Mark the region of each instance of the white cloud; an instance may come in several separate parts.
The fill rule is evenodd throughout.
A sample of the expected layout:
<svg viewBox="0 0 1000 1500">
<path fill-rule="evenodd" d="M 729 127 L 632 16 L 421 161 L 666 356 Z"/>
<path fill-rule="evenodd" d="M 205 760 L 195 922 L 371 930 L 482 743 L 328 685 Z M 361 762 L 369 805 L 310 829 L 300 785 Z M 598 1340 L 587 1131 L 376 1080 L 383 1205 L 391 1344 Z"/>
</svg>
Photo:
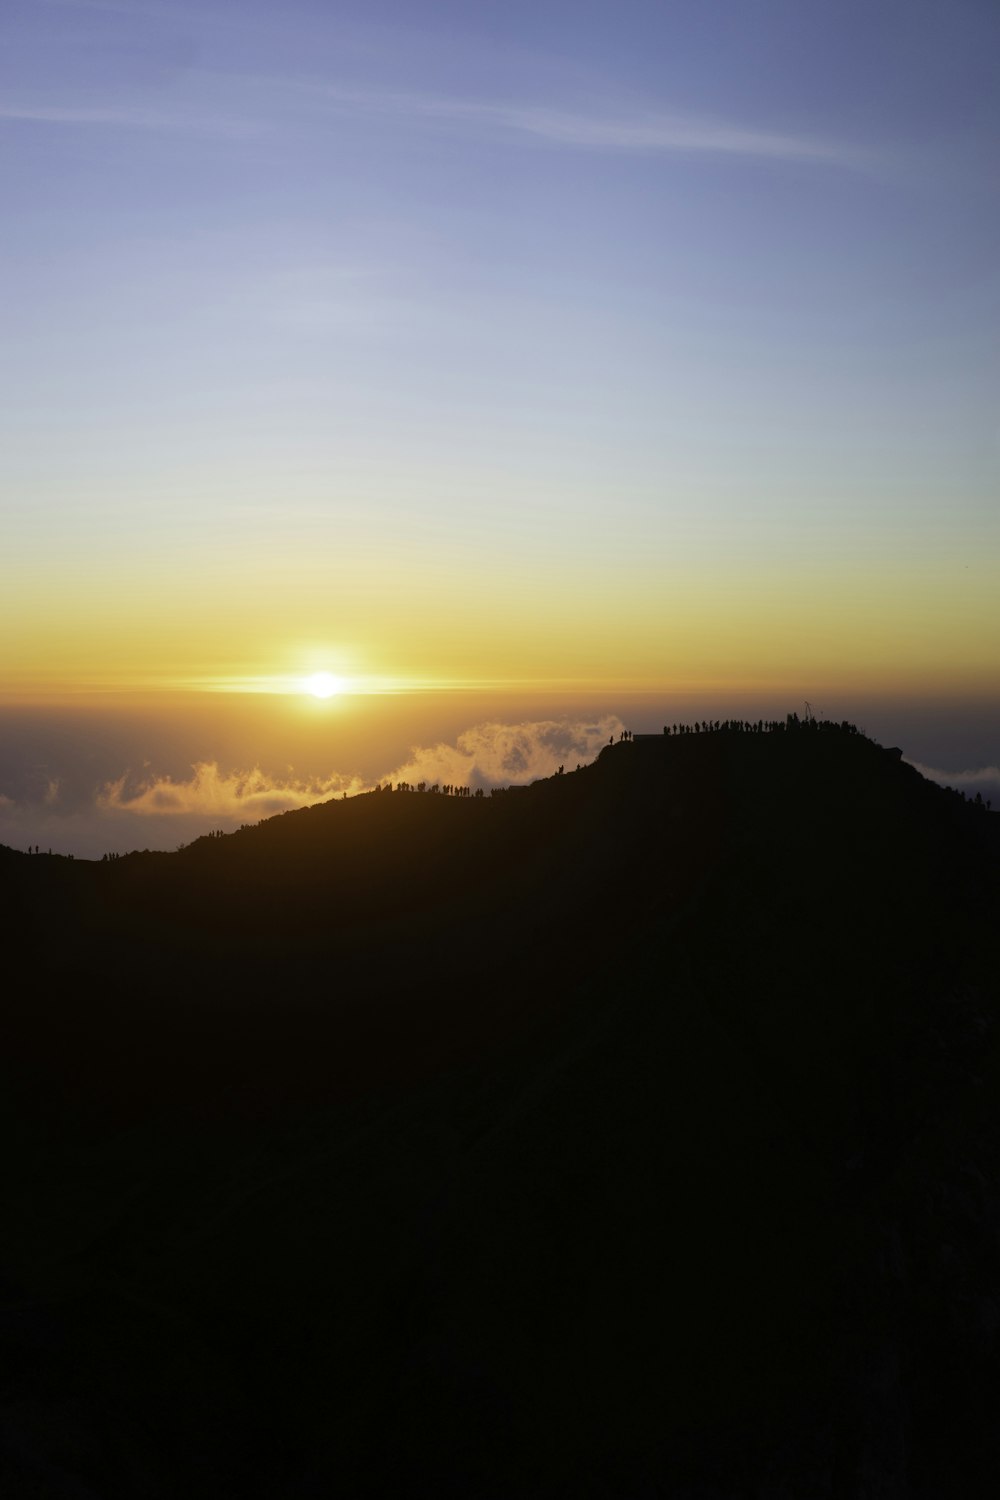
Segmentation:
<svg viewBox="0 0 1000 1500">
<path fill-rule="evenodd" d="M 127 774 L 101 787 L 94 798 L 99 810 L 151 818 L 202 815 L 216 819 L 253 821 L 292 809 L 311 805 L 345 793 L 349 795 L 363 789 L 363 784 L 356 778 L 333 774 L 325 778 L 277 780 L 268 776 L 258 768 L 224 773 L 215 762 L 198 762 L 192 768 L 192 776 L 186 780 L 176 780 L 168 776 L 153 777 L 131 788 Z"/>
<path fill-rule="evenodd" d="M 20 848 L 30 843 L 86 858 L 99 858 L 106 851 L 123 852 L 137 848 L 172 849 L 218 827 L 230 832 L 238 826 L 344 795 L 353 796 L 377 784 L 407 782 L 484 788 L 522 784 L 552 775 L 563 764 L 568 772 L 592 760 L 623 728 L 618 717 L 607 715 L 590 719 L 552 719 L 514 723 L 483 722 L 459 734 L 453 743 L 414 747 L 406 761 L 368 783 L 357 775 L 334 772 L 318 776 L 272 776 L 257 767 L 247 770 L 225 770 L 213 761 L 196 762 L 187 778 L 151 773 L 137 777 L 127 773 L 98 786 L 89 800 L 68 805 L 61 782 L 53 778 L 40 798 L 19 801 L 0 793 L 0 842 Z"/>
<path fill-rule="evenodd" d="M 592 760 L 611 737 L 616 737 L 622 727 L 619 718 L 609 715 L 590 721 L 547 720 L 512 724 L 485 722 L 461 733 L 453 744 L 441 743 L 435 746 L 415 748 L 409 761 L 383 780 L 411 782 L 488 788 L 525 783 L 554 774 L 562 764 L 569 770 Z"/>
<path fill-rule="evenodd" d="M 493 787 L 533 781 L 592 760 L 623 725 L 613 714 L 587 721 L 556 718 L 514 724 L 482 723 L 463 731 L 452 744 L 416 745 L 406 761 L 369 784 L 428 781 L 450 786 Z M 136 783 L 126 774 L 99 787 L 93 801 L 99 811 L 152 819 L 202 816 L 226 822 L 249 822 L 344 795 L 353 796 L 370 788 L 360 777 L 335 771 L 324 777 L 275 778 L 255 766 L 249 771 L 222 771 L 214 760 L 199 760 L 186 780 L 157 774 Z"/>
<path fill-rule="evenodd" d="M 980 792 L 984 799 L 989 798 L 1000 803 L 1000 766 L 991 766 L 955 771 L 949 771 L 928 766 L 916 761 L 906 761 L 924 777 L 941 785 L 963 791 L 968 795 L 975 796 L 976 792 Z"/>
<path fill-rule="evenodd" d="M 124 813 L 143 818 L 173 818 L 200 815 L 213 819 L 252 821 L 347 794 L 351 796 L 384 782 L 437 783 L 476 788 L 525 783 L 554 774 L 562 764 L 569 769 L 593 759 L 599 751 L 623 727 L 616 716 L 605 716 L 591 721 L 549 720 L 508 724 L 487 721 L 461 733 L 453 744 L 441 743 L 431 747 L 414 747 L 408 761 L 367 784 L 360 777 L 334 772 L 324 777 L 279 779 L 269 776 L 260 769 L 224 771 L 214 762 L 197 762 L 187 780 L 157 775 L 134 783 L 127 774 L 100 787 L 95 796 L 95 806 L 104 813 Z"/>
</svg>

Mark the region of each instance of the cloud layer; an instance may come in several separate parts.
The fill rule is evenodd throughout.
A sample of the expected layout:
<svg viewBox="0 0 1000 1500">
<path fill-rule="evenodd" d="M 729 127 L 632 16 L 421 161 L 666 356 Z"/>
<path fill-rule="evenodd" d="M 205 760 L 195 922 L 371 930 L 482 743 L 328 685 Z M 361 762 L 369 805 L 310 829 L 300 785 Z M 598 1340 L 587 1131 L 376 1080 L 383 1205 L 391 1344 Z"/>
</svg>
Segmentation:
<svg viewBox="0 0 1000 1500">
<path fill-rule="evenodd" d="M 334 774 L 322 779 L 274 780 L 258 769 L 223 773 L 215 762 L 198 762 L 192 767 L 193 775 L 185 781 L 166 776 L 158 776 L 130 788 L 127 774 L 99 789 L 95 797 L 95 807 L 106 812 L 128 813 L 141 817 L 172 817 L 194 814 L 230 820 L 254 821 L 296 808 L 311 805 L 345 793 L 352 794 L 364 789 L 359 779 Z"/>
<path fill-rule="evenodd" d="M 623 727 L 619 717 L 608 714 L 590 718 L 482 722 L 458 734 L 454 740 L 414 746 L 403 761 L 370 781 L 356 774 L 337 772 L 314 776 L 274 775 L 259 768 L 228 771 L 210 759 L 192 764 L 190 776 L 161 774 L 151 770 L 102 781 L 84 798 L 71 798 L 55 771 L 39 779 L 34 793 L 0 791 L 0 842 L 19 848 L 34 846 L 96 859 L 104 852 L 146 848 L 172 849 L 215 828 L 231 830 L 248 823 L 344 795 L 352 796 L 384 783 L 437 784 L 483 789 L 525 783 L 590 762 Z M 950 771 L 910 761 L 924 777 L 972 796 L 977 792 L 1000 808 L 1000 766 Z"/>
<path fill-rule="evenodd" d="M 943 786 L 953 788 L 973 797 L 979 792 L 985 801 L 988 797 L 995 806 L 1000 807 L 1000 766 L 989 766 L 973 769 L 950 771 L 928 766 L 916 761 L 908 761 L 922 776 Z"/>
<path fill-rule="evenodd" d="M 59 806 L 59 778 L 51 777 L 35 799 L 14 799 L 0 792 L 0 842 L 21 848 L 29 844 L 89 858 L 136 848 L 171 849 L 217 827 L 230 830 L 283 812 L 390 783 L 467 786 L 474 790 L 525 783 L 589 762 L 623 726 L 615 715 L 605 715 L 586 720 L 554 719 L 513 723 L 483 722 L 459 734 L 454 741 L 413 747 L 405 762 L 369 782 L 357 775 L 334 772 L 319 777 L 273 776 L 258 768 L 225 771 L 214 761 L 196 761 L 188 778 L 151 772 L 136 776 L 129 772 L 99 784 L 87 805 Z"/>
<path fill-rule="evenodd" d="M 441 743 L 429 748 L 414 748 L 410 760 L 383 779 L 396 783 L 403 780 L 415 785 L 422 781 L 482 789 L 528 782 L 554 774 L 562 764 L 569 770 L 593 760 L 603 745 L 622 729 L 621 721 L 611 714 L 588 721 L 548 720 L 510 724 L 486 721 L 460 734 L 454 744 Z"/>
</svg>

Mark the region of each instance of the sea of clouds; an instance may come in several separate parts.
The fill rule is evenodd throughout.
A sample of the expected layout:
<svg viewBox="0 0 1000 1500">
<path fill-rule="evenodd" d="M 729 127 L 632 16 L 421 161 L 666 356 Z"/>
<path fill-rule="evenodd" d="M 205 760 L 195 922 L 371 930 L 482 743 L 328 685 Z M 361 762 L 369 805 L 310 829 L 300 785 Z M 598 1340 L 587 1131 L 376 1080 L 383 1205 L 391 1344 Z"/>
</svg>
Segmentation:
<svg viewBox="0 0 1000 1500">
<path fill-rule="evenodd" d="M 400 782 L 461 786 L 476 790 L 526 783 L 589 763 L 624 728 L 617 715 L 607 714 L 588 719 L 551 719 L 513 723 L 486 721 L 461 732 L 453 741 L 412 747 L 406 759 L 369 781 L 334 771 L 322 776 L 272 775 L 258 768 L 227 770 L 214 761 L 195 761 L 186 776 L 159 773 L 147 766 L 136 773 L 126 768 L 116 778 L 99 780 L 81 792 L 78 768 L 69 779 L 50 774 L 34 789 L 13 796 L 0 790 L 0 842 L 21 850 L 29 847 L 94 859 L 105 853 L 139 849 L 173 849 L 213 829 L 229 831 L 290 810 Z"/>
<path fill-rule="evenodd" d="M 448 739 L 416 746 L 373 777 L 333 770 L 317 774 L 225 766 L 208 757 L 165 772 L 140 757 L 137 770 L 129 767 L 119 746 L 108 742 L 100 755 L 66 735 L 58 753 L 47 742 L 44 756 L 26 746 L 0 763 L 0 844 L 99 859 L 106 852 L 122 853 L 135 849 L 174 849 L 214 829 L 229 831 L 287 811 L 346 796 L 356 796 L 378 785 L 421 782 L 484 789 L 526 783 L 589 763 L 624 726 L 617 714 L 606 713 L 583 717 L 480 722 Z M 972 797 L 978 792 L 1000 811 L 1000 766 L 950 770 L 911 760 L 922 776 Z M 120 770 L 109 775 L 115 756 Z"/>
</svg>

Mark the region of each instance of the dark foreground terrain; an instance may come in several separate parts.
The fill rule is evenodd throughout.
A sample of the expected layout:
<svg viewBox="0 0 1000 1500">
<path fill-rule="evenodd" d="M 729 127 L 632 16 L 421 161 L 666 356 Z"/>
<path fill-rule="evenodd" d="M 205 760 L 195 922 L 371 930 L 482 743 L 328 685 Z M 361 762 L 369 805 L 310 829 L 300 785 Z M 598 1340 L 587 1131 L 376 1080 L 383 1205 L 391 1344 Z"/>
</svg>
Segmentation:
<svg viewBox="0 0 1000 1500">
<path fill-rule="evenodd" d="M 5 1497 L 436 1496 L 703 1500 L 992 1496 L 1000 1483 L 1000 1125 L 997 817 L 936 787 L 849 727 L 808 724 L 758 733 L 726 728 L 613 745 L 589 768 L 490 799 L 388 790 L 294 814 L 169 855 L 139 854 L 101 864 L 0 851 L 5 936 L 1 1106 L 4 1208 L 0 1254 L 0 1490 Z"/>
</svg>

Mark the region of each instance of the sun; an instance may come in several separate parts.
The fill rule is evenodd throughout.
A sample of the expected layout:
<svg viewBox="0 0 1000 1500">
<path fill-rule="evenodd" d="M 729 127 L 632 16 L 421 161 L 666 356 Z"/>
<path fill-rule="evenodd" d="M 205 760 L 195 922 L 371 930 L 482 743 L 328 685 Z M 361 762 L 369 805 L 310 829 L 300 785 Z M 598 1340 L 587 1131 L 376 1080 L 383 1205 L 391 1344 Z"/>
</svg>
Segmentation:
<svg viewBox="0 0 1000 1500">
<path fill-rule="evenodd" d="M 343 680 L 327 672 L 318 672 L 303 680 L 302 686 L 304 691 L 317 698 L 323 699 L 333 697 L 343 689 Z"/>
</svg>

